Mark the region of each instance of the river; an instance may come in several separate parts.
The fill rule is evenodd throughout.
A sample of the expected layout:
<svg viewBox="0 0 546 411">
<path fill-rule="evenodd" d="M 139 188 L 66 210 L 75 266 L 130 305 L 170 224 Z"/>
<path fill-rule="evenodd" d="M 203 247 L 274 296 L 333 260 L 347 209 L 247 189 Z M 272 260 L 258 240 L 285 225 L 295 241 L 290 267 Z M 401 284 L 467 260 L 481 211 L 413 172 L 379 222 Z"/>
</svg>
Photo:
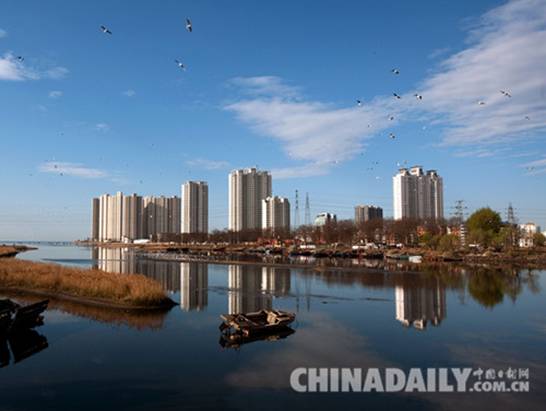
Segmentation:
<svg viewBox="0 0 546 411">
<path fill-rule="evenodd" d="M 46 311 L 43 326 L 36 328 L 32 341 L 11 342 L 1 349 L 4 366 L 0 370 L 0 410 L 70 410 L 125 409 L 136 410 L 200 408 L 221 409 L 275 409 L 288 408 L 339 409 L 343 408 L 390 409 L 544 409 L 546 386 L 546 275 L 544 271 L 499 272 L 485 269 L 463 270 L 446 269 L 422 274 L 346 272 L 212 264 L 149 260 L 126 249 L 96 249 L 71 246 L 40 245 L 38 250 L 23 253 L 18 258 L 97 268 L 120 273 L 138 272 L 157 280 L 179 305 L 166 314 L 141 317 L 59 306 Z M 455 393 L 297 393 L 290 386 L 290 372 L 299 367 L 401 368 L 471 367 L 475 369 L 528 370 L 529 392 L 479 393 L 475 392 Z M 222 313 L 257 311 L 263 307 L 293 311 L 297 315 L 292 334 L 235 346 L 221 344 L 219 326 Z M 41 347 L 34 353 L 26 346 L 34 343 Z"/>
</svg>

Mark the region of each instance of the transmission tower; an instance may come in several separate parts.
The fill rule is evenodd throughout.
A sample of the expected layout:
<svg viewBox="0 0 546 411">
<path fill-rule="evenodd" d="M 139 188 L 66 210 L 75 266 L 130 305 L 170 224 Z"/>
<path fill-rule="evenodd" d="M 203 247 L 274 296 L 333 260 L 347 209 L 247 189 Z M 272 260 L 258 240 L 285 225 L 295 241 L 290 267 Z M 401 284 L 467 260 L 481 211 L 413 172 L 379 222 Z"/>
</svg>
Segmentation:
<svg viewBox="0 0 546 411">
<path fill-rule="evenodd" d="M 453 215 L 456 219 L 459 224 L 463 224 L 465 219 L 465 211 L 467 208 L 464 204 L 464 200 L 457 200 L 456 202 L 455 200 L 455 205 L 453 208 Z"/>
<path fill-rule="evenodd" d="M 296 229 L 300 224 L 299 202 L 299 194 L 297 189 L 295 192 L 295 206 L 294 225 L 294 229 Z"/>
<path fill-rule="evenodd" d="M 510 202 L 507 211 L 507 220 L 508 224 L 512 226 L 517 224 L 517 220 L 515 216 L 515 213 L 513 207 L 511 203 Z"/>
<path fill-rule="evenodd" d="M 311 215 L 309 198 L 309 194 L 307 193 L 306 192 L 305 209 L 305 225 L 310 225 L 311 223 Z"/>
<path fill-rule="evenodd" d="M 457 200 L 453 209 L 453 215 L 456 220 L 459 227 L 459 234 L 461 245 L 465 246 L 466 240 L 466 228 L 464 223 L 465 217 L 465 210 L 468 208 L 464 204 L 464 200 Z"/>
</svg>

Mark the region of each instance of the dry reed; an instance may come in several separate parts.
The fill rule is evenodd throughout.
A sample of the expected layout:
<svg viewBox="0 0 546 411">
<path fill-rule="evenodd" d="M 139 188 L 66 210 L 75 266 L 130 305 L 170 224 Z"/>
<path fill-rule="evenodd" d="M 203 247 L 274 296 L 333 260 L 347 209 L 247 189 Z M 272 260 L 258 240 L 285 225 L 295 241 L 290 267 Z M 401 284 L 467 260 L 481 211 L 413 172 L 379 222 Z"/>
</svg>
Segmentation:
<svg viewBox="0 0 546 411">
<path fill-rule="evenodd" d="M 62 294 L 77 298 L 105 300 L 117 304 L 136 306 L 159 306 L 164 305 L 171 301 L 167 296 L 159 283 L 141 274 L 124 274 L 110 273 L 94 269 L 83 269 L 52 264 L 26 261 L 10 258 L 8 259 L 0 259 L 0 287 L 25 289 L 38 291 L 53 294 Z"/>
</svg>

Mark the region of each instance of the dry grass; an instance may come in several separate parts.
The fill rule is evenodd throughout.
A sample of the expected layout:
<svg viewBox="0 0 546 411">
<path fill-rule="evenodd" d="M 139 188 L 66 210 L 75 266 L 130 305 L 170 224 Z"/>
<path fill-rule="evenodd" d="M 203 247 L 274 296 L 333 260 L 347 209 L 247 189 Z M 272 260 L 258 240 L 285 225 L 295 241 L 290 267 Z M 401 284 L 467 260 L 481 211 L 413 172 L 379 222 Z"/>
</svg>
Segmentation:
<svg viewBox="0 0 546 411">
<path fill-rule="evenodd" d="M 83 299 L 97 299 L 106 300 L 111 303 L 135 306 L 162 306 L 171 301 L 167 296 L 159 283 L 140 274 L 123 274 L 109 273 L 94 269 L 82 269 L 52 264 L 33 262 L 14 259 L 1 259 L 0 264 L 0 287 L 27 289 L 53 294 L 62 294 Z"/>
<path fill-rule="evenodd" d="M 3 257 L 7 257 L 15 255 L 17 253 L 17 249 L 14 247 L 10 246 L 0 245 L 0 258 Z"/>
</svg>

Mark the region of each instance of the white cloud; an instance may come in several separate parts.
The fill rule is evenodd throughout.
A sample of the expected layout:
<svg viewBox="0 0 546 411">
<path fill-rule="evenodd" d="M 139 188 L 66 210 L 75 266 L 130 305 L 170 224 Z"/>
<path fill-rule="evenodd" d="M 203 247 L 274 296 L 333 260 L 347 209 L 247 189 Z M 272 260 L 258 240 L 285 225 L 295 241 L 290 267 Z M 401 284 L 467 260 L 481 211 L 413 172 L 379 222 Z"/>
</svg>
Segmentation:
<svg viewBox="0 0 546 411">
<path fill-rule="evenodd" d="M 7 31 L 3 29 L 0 29 L 0 39 L 3 38 L 7 37 Z"/>
<path fill-rule="evenodd" d="M 136 95 L 136 92 L 134 90 L 130 89 L 127 90 L 122 92 L 123 95 L 127 97 L 132 97 Z"/>
<path fill-rule="evenodd" d="M 220 161 L 204 159 L 200 158 L 189 160 L 184 163 L 188 166 L 195 168 L 199 168 L 209 170 L 215 170 L 227 168 L 230 164 L 226 161 Z"/>
<path fill-rule="evenodd" d="M 300 96 L 299 88 L 285 84 L 283 80 L 276 76 L 255 76 L 253 77 L 237 77 L 230 80 L 228 84 L 237 88 L 247 94 L 258 96 L 259 95 L 263 95 L 267 96 L 274 95 L 280 96 L 286 98 L 290 97 L 295 98 Z"/>
<path fill-rule="evenodd" d="M 50 91 L 48 95 L 49 97 L 55 99 L 60 97 L 64 94 L 63 93 L 62 91 L 54 90 L 52 91 Z"/>
<path fill-rule="evenodd" d="M 261 134 L 272 137 L 280 141 L 286 154 L 293 160 L 305 161 L 304 165 L 277 170 L 277 177 L 284 178 L 325 174 L 336 163 L 350 159 L 362 151 L 365 139 L 394 125 L 399 121 L 407 104 L 399 101 L 395 102 L 392 97 L 384 97 L 376 99 L 360 107 L 338 108 L 319 102 L 305 100 L 295 97 L 296 93 L 285 92 L 286 87 L 276 76 L 264 76 L 256 78 L 240 79 L 236 82 L 244 88 L 248 83 L 252 90 L 257 83 L 261 95 L 254 94 L 237 102 L 227 105 L 224 109 L 234 112 L 241 121 L 251 126 L 252 129 Z M 395 121 L 388 121 L 389 114 L 396 111 L 397 115 Z"/>
<path fill-rule="evenodd" d="M 58 66 L 51 68 L 44 71 L 44 77 L 50 78 L 53 79 L 61 79 L 65 77 L 69 72 L 70 71 L 66 68 L 61 66 Z"/>
<path fill-rule="evenodd" d="M 470 32 L 468 47 L 444 60 L 440 65 L 437 72 L 424 81 L 420 88 L 423 99 L 423 107 L 448 127 L 442 141 L 446 145 L 490 144 L 527 138 L 535 132 L 546 129 L 546 77 L 543 72 L 546 59 L 546 3 L 542 0 L 515 0 L 487 12 Z M 504 96 L 499 90 L 505 90 L 513 94 L 511 98 Z M 484 101 L 485 105 L 478 105 L 477 101 Z"/>
<path fill-rule="evenodd" d="M 95 125 L 95 129 L 100 132 L 106 132 L 110 130 L 110 125 L 106 123 L 98 123 Z"/>
<path fill-rule="evenodd" d="M 91 179 L 100 178 L 104 178 L 108 176 L 108 173 L 102 170 L 86 167 L 83 165 L 78 163 L 62 162 L 58 162 L 50 161 L 42 164 L 38 167 L 38 170 L 43 173 L 52 173 L 84 178 Z"/>
<path fill-rule="evenodd" d="M 487 149 L 491 144 L 515 142 L 535 137 L 541 131 L 546 130 L 546 77 L 543 70 L 546 56 L 546 4 L 543 0 L 515 0 L 487 12 L 469 32 L 468 45 L 464 50 L 452 55 L 439 64 L 436 70 L 416 88 L 424 98 L 418 102 L 413 96 L 413 90 L 403 94 L 401 100 L 394 100 L 390 95 L 377 97 L 360 107 L 341 108 L 328 104 L 303 98 L 299 90 L 286 84 L 276 76 L 239 77 L 229 82 L 243 92 L 238 100 L 224 107 L 259 134 L 277 139 L 290 159 L 305 162 L 292 168 L 278 170 L 278 175 L 284 177 L 306 176 L 325 174 L 334 163 L 351 159 L 361 150 L 367 139 L 405 120 L 421 121 L 425 120 L 445 126 L 441 141 L 446 146 L 472 146 L 478 149 L 457 152 L 458 156 L 488 157 L 506 151 Z M 443 49 L 433 52 L 434 58 L 447 51 Z M 501 89 L 511 93 L 511 99 L 500 93 Z M 390 114 L 395 116 L 394 122 L 385 121 Z M 484 101 L 486 105 L 479 105 L 477 101 Z"/>
<path fill-rule="evenodd" d="M 57 79 L 61 79 L 68 73 L 68 69 L 58 66 L 42 70 L 27 66 L 25 62 L 20 61 L 10 52 L 3 55 L 0 59 L 0 80 L 14 81 L 37 80 L 42 78 Z"/>
</svg>

